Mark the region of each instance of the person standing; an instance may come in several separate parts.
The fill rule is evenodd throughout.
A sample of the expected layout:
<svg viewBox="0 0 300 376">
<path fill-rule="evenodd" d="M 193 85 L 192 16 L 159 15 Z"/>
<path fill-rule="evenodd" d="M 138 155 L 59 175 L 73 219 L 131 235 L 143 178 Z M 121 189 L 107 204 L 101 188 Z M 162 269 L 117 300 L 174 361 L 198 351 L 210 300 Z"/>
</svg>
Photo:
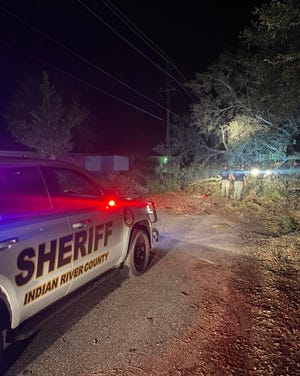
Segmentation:
<svg viewBox="0 0 300 376">
<path fill-rule="evenodd" d="M 241 200 L 242 197 L 243 187 L 246 187 L 247 183 L 247 181 L 246 174 L 245 174 L 243 166 L 240 166 L 238 170 L 233 172 L 232 174 L 232 178 L 234 182 L 234 191 L 233 198 L 236 200 Z"/>
<path fill-rule="evenodd" d="M 221 182 L 221 195 L 224 197 L 229 198 L 230 184 L 230 177 L 231 175 L 227 165 L 224 165 L 222 170 L 219 172 L 218 177 L 218 178 Z"/>
</svg>

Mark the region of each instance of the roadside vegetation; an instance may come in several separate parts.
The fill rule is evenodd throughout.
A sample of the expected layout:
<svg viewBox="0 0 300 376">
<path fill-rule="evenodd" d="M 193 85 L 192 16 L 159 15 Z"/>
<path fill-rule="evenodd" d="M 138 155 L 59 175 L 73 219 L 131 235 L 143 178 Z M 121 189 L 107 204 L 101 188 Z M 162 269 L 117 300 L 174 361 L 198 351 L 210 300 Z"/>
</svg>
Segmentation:
<svg viewBox="0 0 300 376">
<path fill-rule="evenodd" d="M 255 235 L 245 253 L 253 260 L 253 271 L 255 275 L 251 283 L 245 283 L 242 277 L 242 273 L 247 271 L 242 269 L 238 271 L 240 278 L 235 281 L 235 288 L 246 296 L 246 304 L 251 311 L 253 319 L 251 341 L 253 345 L 253 356 L 257 369 L 255 374 L 268 375 L 294 375 L 300 370 L 299 355 L 299 314 L 300 300 L 299 296 L 300 280 L 300 239 L 299 222 L 298 229 L 288 227 L 289 233 L 275 237 Z"/>
</svg>

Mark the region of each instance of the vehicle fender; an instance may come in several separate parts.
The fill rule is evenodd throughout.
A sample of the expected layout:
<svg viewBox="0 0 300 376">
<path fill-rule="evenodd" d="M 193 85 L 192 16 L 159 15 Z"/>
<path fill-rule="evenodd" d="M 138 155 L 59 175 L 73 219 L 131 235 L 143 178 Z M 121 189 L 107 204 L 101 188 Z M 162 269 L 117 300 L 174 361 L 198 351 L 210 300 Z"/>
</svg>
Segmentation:
<svg viewBox="0 0 300 376">
<path fill-rule="evenodd" d="M 130 238 L 132 233 L 134 229 L 138 228 L 143 229 L 145 230 L 147 234 L 149 239 L 150 247 L 152 247 L 152 244 L 151 227 L 150 221 L 144 220 L 138 220 L 140 221 L 136 221 L 126 234 L 126 238 L 124 244 L 126 244 L 126 246 L 125 251 L 124 249 L 125 254 L 123 254 L 123 261 L 127 257 L 129 249 Z"/>
</svg>

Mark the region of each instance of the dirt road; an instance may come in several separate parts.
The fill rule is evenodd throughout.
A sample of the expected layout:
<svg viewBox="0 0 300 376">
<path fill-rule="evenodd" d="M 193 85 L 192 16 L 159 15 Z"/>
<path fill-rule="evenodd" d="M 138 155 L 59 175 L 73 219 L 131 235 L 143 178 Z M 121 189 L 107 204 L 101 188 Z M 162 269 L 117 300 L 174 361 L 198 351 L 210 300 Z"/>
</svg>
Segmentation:
<svg viewBox="0 0 300 376">
<path fill-rule="evenodd" d="M 119 273 L 85 290 L 79 301 L 57 316 L 33 338 L 6 352 L 7 365 L 5 375 L 59 376 L 132 375 L 215 375 L 295 375 L 296 355 L 291 362 L 283 363 L 277 368 L 265 357 L 264 348 L 254 329 L 259 323 L 248 298 L 252 292 L 252 287 L 262 286 L 261 272 L 255 258 L 251 257 L 246 249 L 252 235 L 241 229 L 237 223 L 211 213 L 197 215 L 169 213 L 165 211 L 159 213 L 160 242 L 156 244 L 149 270 L 142 277 L 125 279 Z M 297 351 L 291 342 L 289 352 Z"/>
</svg>

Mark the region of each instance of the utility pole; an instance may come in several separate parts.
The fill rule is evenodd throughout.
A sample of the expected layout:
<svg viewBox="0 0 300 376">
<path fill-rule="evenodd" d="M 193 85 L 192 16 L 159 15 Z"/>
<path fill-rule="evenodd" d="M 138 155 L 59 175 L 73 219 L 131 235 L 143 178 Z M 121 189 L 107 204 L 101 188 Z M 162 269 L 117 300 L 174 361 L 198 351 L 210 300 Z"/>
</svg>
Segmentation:
<svg viewBox="0 0 300 376">
<path fill-rule="evenodd" d="M 171 96 L 176 90 L 175 86 L 172 80 L 169 76 L 170 75 L 166 75 L 166 85 L 165 89 L 161 89 L 161 92 L 166 95 L 166 138 L 167 152 L 169 156 L 170 152 L 170 116 L 171 100 Z M 168 62 L 167 61 L 167 66 L 166 70 L 168 73 L 172 70 Z"/>
</svg>

